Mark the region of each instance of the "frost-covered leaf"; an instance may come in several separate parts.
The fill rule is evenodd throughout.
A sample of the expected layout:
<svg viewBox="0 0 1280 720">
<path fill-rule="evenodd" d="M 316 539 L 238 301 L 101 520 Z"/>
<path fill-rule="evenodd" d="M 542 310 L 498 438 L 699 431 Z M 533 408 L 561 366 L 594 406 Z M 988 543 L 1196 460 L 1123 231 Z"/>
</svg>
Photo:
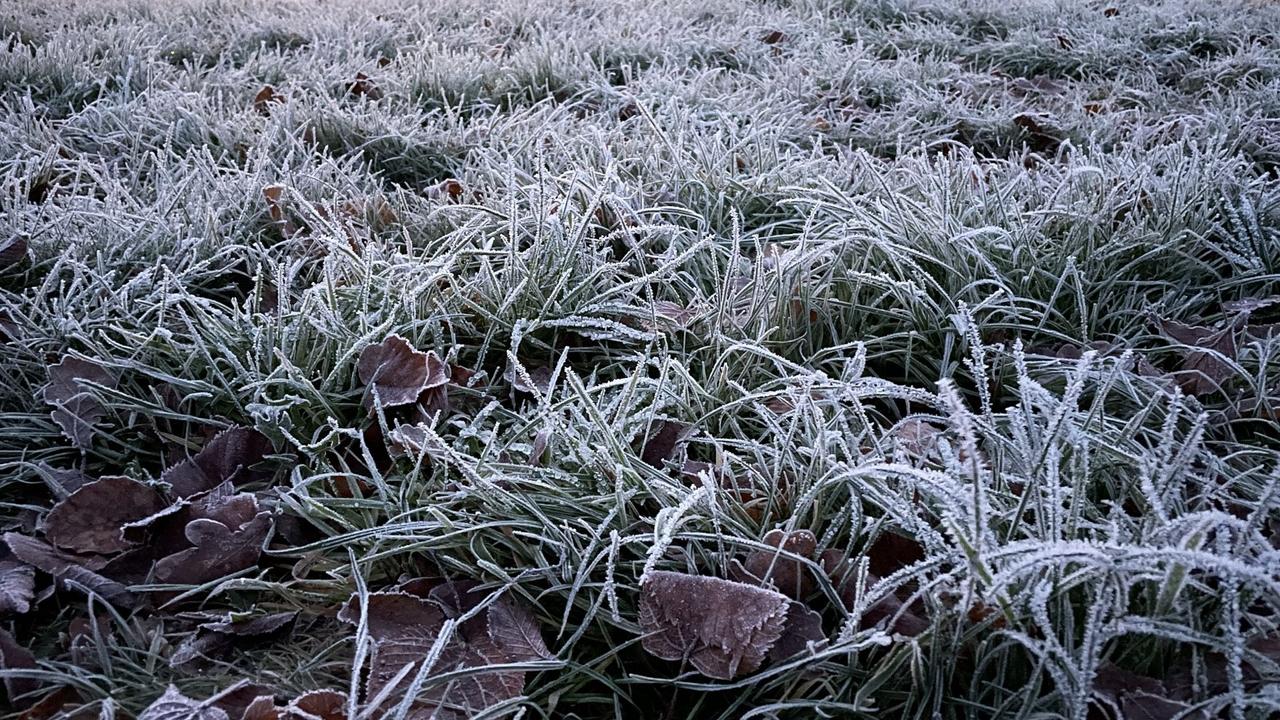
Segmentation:
<svg viewBox="0 0 1280 720">
<path fill-rule="evenodd" d="M 19 233 L 11 235 L 5 242 L 0 243 L 0 269 L 4 269 L 16 264 L 27 257 L 29 241 L 27 235 Z"/>
<path fill-rule="evenodd" d="M 107 476 L 82 486 L 65 499 L 54 505 L 45 520 L 45 535 L 52 544 L 69 551 L 108 554 L 124 551 L 133 544 L 123 537 L 122 530 L 126 524 L 148 517 L 164 508 L 164 502 L 156 491 L 147 485 L 127 477 Z"/>
<path fill-rule="evenodd" d="M 175 667 L 187 664 L 201 658 L 208 658 L 221 653 L 237 645 L 245 645 L 271 639 L 287 632 L 298 616 L 295 611 L 262 615 L 249 618 L 233 618 L 229 616 L 222 620 L 202 624 L 181 643 L 170 658 L 170 665 Z"/>
<path fill-rule="evenodd" d="M 51 575 L 61 583 L 82 587 L 114 605 L 126 608 L 132 607 L 135 602 L 134 596 L 120 583 L 104 577 L 84 566 L 84 559 L 63 552 L 37 539 L 15 533 L 5 533 L 4 541 L 19 560 Z"/>
<path fill-rule="evenodd" d="M 550 390 L 553 372 L 550 368 L 543 366 L 526 367 L 509 364 L 504 373 L 504 378 L 516 392 L 532 395 L 537 394 L 546 395 Z"/>
<path fill-rule="evenodd" d="M 329 689 L 319 689 L 306 692 L 293 700 L 280 713 L 281 720 L 346 720 L 347 716 L 346 708 L 347 696 L 335 690 Z M 247 717 L 243 720 L 252 720 Z"/>
<path fill-rule="evenodd" d="M 34 572 L 33 568 L 25 564 L 8 560 L 0 561 L 0 614 L 24 614 L 29 611 L 34 589 Z"/>
<path fill-rule="evenodd" d="M 164 694 L 144 709 L 138 717 L 138 720 L 229 720 L 227 713 L 209 701 L 196 701 L 184 695 L 174 686 L 170 685 Z"/>
<path fill-rule="evenodd" d="M 705 675 L 719 679 L 731 679 L 758 669 L 770 648 L 782 635 L 790 602 L 787 597 L 774 591 L 752 585 L 715 578 L 662 571 L 649 573 L 641 589 L 639 620 L 645 634 L 642 645 L 647 652 L 666 660 L 688 660 Z"/>
<path fill-rule="evenodd" d="M 775 663 L 807 651 L 810 644 L 817 645 L 825 644 L 826 636 L 822 627 L 822 618 L 820 614 L 798 601 L 791 601 L 788 606 L 783 633 L 768 651 L 768 658 Z"/>
<path fill-rule="evenodd" d="M 437 640 L 447 618 L 457 619 L 476 608 L 486 595 L 469 582 L 401 584 L 425 592 L 425 596 L 402 591 L 369 594 L 366 618 L 369 635 L 374 641 L 365 693 L 373 697 L 394 683 L 389 703 L 398 701 Z M 455 629 L 428 677 L 456 670 L 550 658 L 531 613 L 506 598 L 501 598 Z M 465 674 L 447 684 L 437 684 L 423 690 L 414 708 L 424 713 L 437 712 L 441 718 L 454 717 L 454 709 L 467 708 L 474 712 L 521 694 L 525 673 L 518 670 L 496 670 Z M 360 621 L 359 598 L 354 596 L 339 612 L 338 619 L 355 625 Z"/>
<path fill-rule="evenodd" d="M 1196 396 L 1209 394 L 1222 389 L 1224 383 L 1236 373 L 1231 363 L 1236 360 L 1238 352 L 1236 336 L 1238 330 L 1234 325 L 1219 329 L 1188 325 L 1173 321 L 1160 319 L 1157 323 L 1161 333 L 1173 340 L 1192 349 L 1185 351 L 1182 366 L 1178 374 L 1179 383 L 1186 392 Z"/>
<path fill-rule="evenodd" d="M 362 352 L 357 364 L 357 370 L 360 380 L 370 388 L 364 399 L 365 406 L 371 409 L 376 401 L 383 408 L 416 403 L 420 395 L 426 390 L 443 386 L 450 380 L 449 367 L 433 351 L 425 353 L 417 350 L 403 337 L 393 334 L 380 343 L 368 346 Z"/>
<path fill-rule="evenodd" d="M 925 557 L 924 548 L 916 540 L 889 530 L 883 530 L 866 550 L 870 572 L 875 575 L 885 577 L 903 568 L 920 561 Z"/>
<path fill-rule="evenodd" d="M 262 461 L 273 449 L 270 440 L 260 433 L 250 428 L 242 427 L 232 427 L 216 435 L 194 456 L 171 467 L 162 474 L 161 481 L 171 484 L 175 497 L 184 498 L 213 489 L 228 480 L 237 485 L 257 479 L 259 475 L 250 470 L 251 466 Z"/>
<path fill-rule="evenodd" d="M 77 447 L 83 450 L 91 445 L 95 426 L 105 414 L 105 408 L 90 392 L 86 383 L 90 383 L 113 388 L 116 382 L 115 377 L 98 364 L 67 355 L 60 363 L 48 367 L 49 384 L 42 391 L 43 401 L 54 407 L 51 415 L 64 434 Z"/>
<path fill-rule="evenodd" d="M 29 650 L 20 646 L 8 631 L 0 627 L 0 670 L 32 670 L 37 668 L 35 657 Z M 39 688 L 40 682 L 32 678 L 17 677 L 6 675 L 3 679 L 3 686 L 10 702 L 14 704 L 19 696 Z"/>
<path fill-rule="evenodd" d="M 816 539 L 812 532 L 803 529 L 789 532 L 776 528 L 765 535 L 764 543 L 778 549 L 774 551 L 753 550 L 747 556 L 742 566 L 746 576 L 733 578 L 741 582 L 768 583 L 792 599 L 802 599 L 812 591 L 813 581 L 805 564 L 800 558 L 811 558 L 816 550 Z"/>
<path fill-rule="evenodd" d="M 193 547 L 163 558 L 156 564 L 155 575 L 158 582 L 180 584 L 199 584 L 226 576 L 257 564 L 266 538 L 271 528 L 270 513 L 262 512 L 244 524 L 233 528 L 214 519 L 198 518 L 188 523 L 184 534 Z"/>
<path fill-rule="evenodd" d="M 271 106 L 275 104 L 280 104 L 285 102 L 285 96 L 276 91 L 274 87 L 270 85 L 264 85 L 255 95 L 252 101 L 252 104 L 255 111 L 263 115 L 269 115 L 271 111 Z"/>
<path fill-rule="evenodd" d="M 553 657 L 543 641 L 540 628 L 534 615 L 525 606 L 505 597 L 498 600 L 488 607 L 488 632 L 491 639 L 507 658 L 506 662 L 521 662 L 552 659 Z"/>
<path fill-rule="evenodd" d="M 652 424 L 644 441 L 641 453 L 641 459 L 646 463 L 658 469 L 664 468 L 666 461 L 674 459 L 680 444 L 686 440 L 692 432 L 692 428 L 688 424 L 667 420 L 661 420 Z"/>
</svg>

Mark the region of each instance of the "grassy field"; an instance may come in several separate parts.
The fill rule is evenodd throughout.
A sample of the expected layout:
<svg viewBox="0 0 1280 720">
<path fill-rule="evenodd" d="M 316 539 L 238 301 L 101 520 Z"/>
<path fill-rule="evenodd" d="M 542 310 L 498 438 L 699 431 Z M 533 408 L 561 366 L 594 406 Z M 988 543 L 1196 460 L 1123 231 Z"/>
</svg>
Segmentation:
<svg viewBox="0 0 1280 720">
<path fill-rule="evenodd" d="M 0 5 L 0 608 L 0 705 L 11 717 L 170 720 L 374 720 L 378 718 L 779 718 L 1256 719 L 1280 714 L 1280 4 L 1256 1 L 846 0 L 154 1 L 7 0 Z"/>
</svg>

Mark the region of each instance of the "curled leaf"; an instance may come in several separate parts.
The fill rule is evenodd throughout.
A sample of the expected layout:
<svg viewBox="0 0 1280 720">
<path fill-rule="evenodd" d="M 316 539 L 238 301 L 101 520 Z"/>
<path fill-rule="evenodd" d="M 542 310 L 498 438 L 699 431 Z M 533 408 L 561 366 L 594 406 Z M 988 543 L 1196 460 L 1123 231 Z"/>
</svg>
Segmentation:
<svg viewBox="0 0 1280 720">
<path fill-rule="evenodd" d="M 424 353 L 417 350 L 403 337 L 393 334 L 380 343 L 366 347 L 362 352 L 357 364 L 357 370 L 360 380 L 371 389 L 364 401 L 367 408 L 372 408 L 375 402 L 383 408 L 416 403 L 423 392 L 429 389 L 441 387 L 449 382 L 450 374 L 449 367 L 433 352 Z"/>
<path fill-rule="evenodd" d="M 1179 384 L 1187 393 L 1199 396 L 1209 394 L 1221 389 L 1224 383 L 1235 374 L 1233 365 L 1238 353 L 1235 325 L 1220 329 L 1188 325 L 1173 321 L 1160 319 L 1157 324 L 1161 333 L 1174 341 L 1193 349 L 1186 350 L 1179 375 Z"/>
<path fill-rule="evenodd" d="M 157 512 L 165 506 L 157 492 L 150 486 L 127 477 L 107 476 L 82 486 L 65 499 L 54 505 L 45 520 L 45 535 L 52 544 L 70 551 L 109 554 L 124 551 L 133 544 L 123 537 L 122 530 L 125 525 Z"/>
<path fill-rule="evenodd" d="M 770 648 L 783 634 L 790 601 L 780 593 L 752 585 L 717 578 L 654 570 L 645 580 L 641 590 L 639 621 L 645 635 L 641 644 L 647 652 L 662 659 L 677 661 L 686 659 L 703 674 L 713 678 L 727 680 L 758 670 Z"/>
</svg>

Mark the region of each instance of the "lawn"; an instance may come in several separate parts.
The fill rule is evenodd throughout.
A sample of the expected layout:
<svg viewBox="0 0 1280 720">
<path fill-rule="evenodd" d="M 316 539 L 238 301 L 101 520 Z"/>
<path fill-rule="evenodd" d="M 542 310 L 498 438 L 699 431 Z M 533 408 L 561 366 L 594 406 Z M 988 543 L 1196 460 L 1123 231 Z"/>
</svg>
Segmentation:
<svg viewBox="0 0 1280 720">
<path fill-rule="evenodd" d="M 36 720 L 708 719 L 783 718 L 1262 720 L 1280 715 L 1280 4 L 1258 0 L 661 0 L 430 0 L 4 0 L 0 19 L 0 716 Z"/>
</svg>

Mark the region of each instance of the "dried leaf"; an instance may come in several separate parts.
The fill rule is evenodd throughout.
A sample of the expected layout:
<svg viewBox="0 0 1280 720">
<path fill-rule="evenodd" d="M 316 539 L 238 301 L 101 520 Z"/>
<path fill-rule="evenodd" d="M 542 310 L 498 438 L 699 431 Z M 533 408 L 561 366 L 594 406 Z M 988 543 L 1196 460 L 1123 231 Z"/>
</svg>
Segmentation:
<svg viewBox="0 0 1280 720">
<path fill-rule="evenodd" d="M 233 720 L 243 720 L 246 712 L 259 700 L 264 699 L 274 706 L 274 695 L 269 687 L 242 681 L 210 698 L 214 706 L 224 711 Z"/>
<path fill-rule="evenodd" d="M 641 644 L 647 652 L 662 659 L 676 661 L 688 659 L 698 670 L 709 677 L 726 680 L 752 672 L 759 668 L 768 651 L 783 633 L 790 600 L 779 593 L 752 585 L 715 578 L 655 570 L 647 577 L 641 589 L 639 620 L 645 635 Z"/>
<path fill-rule="evenodd" d="M 38 668 L 33 654 L 19 645 L 8 631 L 0 627 L 0 670 L 32 670 Z M 5 676 L 2 681 L 9 701 L 16 705 L 18 697 L 35 690 L 39 687 L 40 682 L 34 679 L 10 676 Z"/>
<path fill-rule="evenodd" d="M 810 644 L 820 645 L 826 642 L 826 636 L 822 628 L 822 619 L 820 614 L 798 601 L 791 601 L 788 606 L 783 633 L 769 650 L 768 658 L 775 663 L 808 651 Z"/>
<path fill-rule="evenodd" d="M 377 100 L 383 98 L 383 91 L 376 85 L 377 84 L 364 73 L 357 73 L 354 82 L 349 85 L 348 90 L 352 95 L 366 97 L 372 100 Z"/>
<path fill-rule="evenodd" d="M 554 657 L 545 644 L 542 638 L 540 628 L 533 614 L 524 606 L 504 597 L 490 605 L 488 609 L 488 632 L 491 639 L 502 651 L 507 658 L 506 662 L 526 662 L 538 660 L 548 660 Z"/>
<path fill-rule="evenodd" d="M 228 714 L 208 701 L 200 702 L 187 697 L 177 690 L 175 686 L 170 685 L 165 693 L 150 705 L 138 716 L 138 720 L 229 720 Z"/>
<path fill-rule="evenodd" d="M 283 201 L 283 195 L 286 188 L 282 185 L 268 185 L 262 190 L 268 209 L 268 216 L 271 223 L 278 228 L 282 237 L 286 239 L 290 238 L 297 234 L 298 228 L 294 222 L 288 217 Z"/>
<path fill-rule="evenodd" d="M 426 598 L 403 591 L 368 594 L 367 630 L 375 642 L 369 666 L 366 694 L 372 698 L 396 681 L 407 666 L 410 678 L 435 643 L 447 617 L 456 618 L 474 609 L 486 597 L 472 582 L 460 582 L 418 587 L 421 583 L 404 584 L 400 587 L 427 591 Z M 541 659 L 549 656 L 531 615 L 507 599 L 499 599 L 481 614 L 466 621 L 451 635 L 430 674 L 436 675 L 460 669 Z M 514 669 L 467 674 L 452 681 L 424 689 L 414 707 L 426 714 L 436 711 L 441 718 L 466 717 L 497 703 L 518 696 L 523 690 L 525 672 Z M 339 619 L 356 625 L 359 621 L 358 597 L 353 597 L 338 615 Z M 389 694 L 391 703 L 400 700 L 410 681 L 403 676 Z M 467 710 L 456 716 L 452 708 Z"/>
<path fill-rule="evenodd" d="M 215 436 L 194 456 L 171 467 L 163 473 L 160 480 L 171 485 L 175 496 L 185 498 L 214 489 L 226 480 L 238 485 L 259 479 L 261 475 L 250 470 L 250 466 L 261 462 L 273 449 L 270 440 L 254 429 L 236 426 L 228 429 Z"/>
<path fill-rule="evenodd" d="M 72 469 L 62 469 L 54 468 L 41 461 L 37 466 L 46 484 L 54 496 L 60 499 L 65 498 L 85 484 L 93 481 L 92 477 L 78 470 Z"/>
<path fill-rule="evenodd" d="M 357 366 L 359 378 L 366 385 L 370 386 L 370 393 L 366 395 L 364 402 L 366 408 L 372 408 L 376 398 L 381 408 L 417 403 L 420 394 L 429 389 L 444 386 L 450 379 L 449 367 L 433 352 L 424 353 L 417 350 L 403 337 L 393 334 L 380 343 L 368 346 L 361 353 Z"/>
<path fill-rule="evenodd" d="M 0 268 L 5 268 L 14 265 L 23 260 L 27 257 L 28 249 L 28 237 L 23 234 L 14 234 L 2 245 L 0 245 Z"/>
<path fill-rule="evenodd" d="M 1224 382 L 1236 373 L 1231 363 L 1237 359 L 1236 329 L 1235 325 L 1217 330 L 1202 326 L 1193 326 L 1160 318 L 1157 324 L 1161 333 L 1179 343 L 1196 349 L 1185 352 L 1179 382 L 1185 392 L 1195 395 L 1204 395 L 1220 390 Z"/>
<path fill-rule="evenodd" d="M 775 45 L 783 42 L 786 38 L 785 34 L 779 30 L 773 30 L 760 37 L 760 42 L 771 45 Z"/>
<path fill-rule="evenodd" d="M 159 582 L 196 585 L 220 578 L 256 565 L 261 555 L 264 543 L 272 525 L 270 513 L 260 512 L 249 522 L 234 528 L 212 519 L 198 518 L 187 524 L 185 535 L 193 547 L 163 558 L 155 565 L 155 576 Z"/>
<path fill-rule="evenodd" d="M 778 550 L 772 551 L 753 550 L 747 556 L 743 565 L 746 575 L 735 580 L 757 584 L 769 583 L 782 593 L 793 599 L 802 599 L 813 591 L 813 582 L 802 558 L 811 558 L 816 550 L 816 538 L 809 530 L 784 531 L 776 528 L 765 535 L 764 542 Z"/>
<path fill-rule="evenodd" d="M 520 372 L 515 366 L 509 365 L 504 373 L 504 378 L 511 384 L 512 388 L 518 392 L 530 395 L 540 394 L 545 396 L 550 390 L 552 375 L 552 370 L 544 366 L 537 366 L 530 368 L 525 368 L 525 372 Z"/>
<path fill-rule="evenodd" d="M 0 562 L 0 613 L 24 614 L 29 611 L 34 589 L 34 570 L 30 566 L 17 562 L 6 560 Z"/>
<path fill-rule="evenodd" d="M 872 574 L 882 577 L 886 577 L 896 571 L 920 561 L 925 558 L 924 547 L 914 539 L 887 530 L 881 532 L 866 550 L 869 563 L 869 569 Z"/>
<path fill-rule="evenodd" d="M 285 96 L 279 93 L 270 85 L 264 85 L 254 97 L 252 103 L 256 112 L 263 115 L 269 115 L 273 104 L 280 104 L 285 102 Z"/>
<path fill-rule="evenodd" d="M 335 690 L 329 689 L 320 689 L 307 692 L 294 699 L 280 714 L 281 720 L 346 720 L 347 716 L 346 707 L 347 699 L 346 695 Z M 246 716 L 243 720 L 252 720 Z"/>
<path fill-rule="evenodd" d="M 95 424 L 105 416 L 105 408 L 87 389 L 86 382 L 108 387 L 115 387 L 115 377 L 105 369 L 95 363 L 67 356 L 60 363 L 48 367 L 49 383 L 42 391 L 43 401 L 54 407 L 52 417 L 62 430 L 63 434 L 78 448 L 85 450 L 91 446 Z"/>
<path fill-rule="evenodd" d="M 244 710 L 239 716 L 240 720 L 280 720 L 281 709 L 276 706 L 274 696 L 267 695 L 255 698 Z"/>
<path fill-rule="evenodd" d="M 39 540 L 15 533 L 6 533 L 3 539 L 16 557 L 23 562 L 49 574 L 64 585 L 73 584 L 96 594 L 108 602 L 119 607 L 130 608 L 135 605 L 135 599 L 122 584 L 94 572 L 83 565 L 84 559 L 64 553 Z"/>
<path fill-rule="evenodd" d="M 641 452 L 641 459 L 646 463 L 658 469 L 663 469 L 667 460 L 673 460 L 680 445 L 688 439 L 694 430 L 688 424 L 667 420 L 660 420 L 651 425 L 649 435 L 645 440 Z"/>
<path fill-rule="evenodd" d="M 288 631 L 296 619 L 297 611 L 271 614 L 249 618 L 233 619 L 230 615 L 219 621 L 202 624 L 181 643 L 170 658 L 170 665 L 176 667 L 190 663 L 200 658 L 208 658 L 219 654 L 238 644 L 249 644 L 274 638 Z M 255 692 L 250 699 L 261 693 Z"/>
<path fill-rule="evenodd" d="M 149 516 L 161 510 L 165 504 L 157 492 L 150 486 L 127 477 L 107 476 L 82 486 L 68 497 L 54 505 L 45 520 L 45 535 L 53 545 L 73 552 L 116 553 L 127 549 L 134 544 L 123 537 L 122 529 L 127 524 Z"/>
</svg>

